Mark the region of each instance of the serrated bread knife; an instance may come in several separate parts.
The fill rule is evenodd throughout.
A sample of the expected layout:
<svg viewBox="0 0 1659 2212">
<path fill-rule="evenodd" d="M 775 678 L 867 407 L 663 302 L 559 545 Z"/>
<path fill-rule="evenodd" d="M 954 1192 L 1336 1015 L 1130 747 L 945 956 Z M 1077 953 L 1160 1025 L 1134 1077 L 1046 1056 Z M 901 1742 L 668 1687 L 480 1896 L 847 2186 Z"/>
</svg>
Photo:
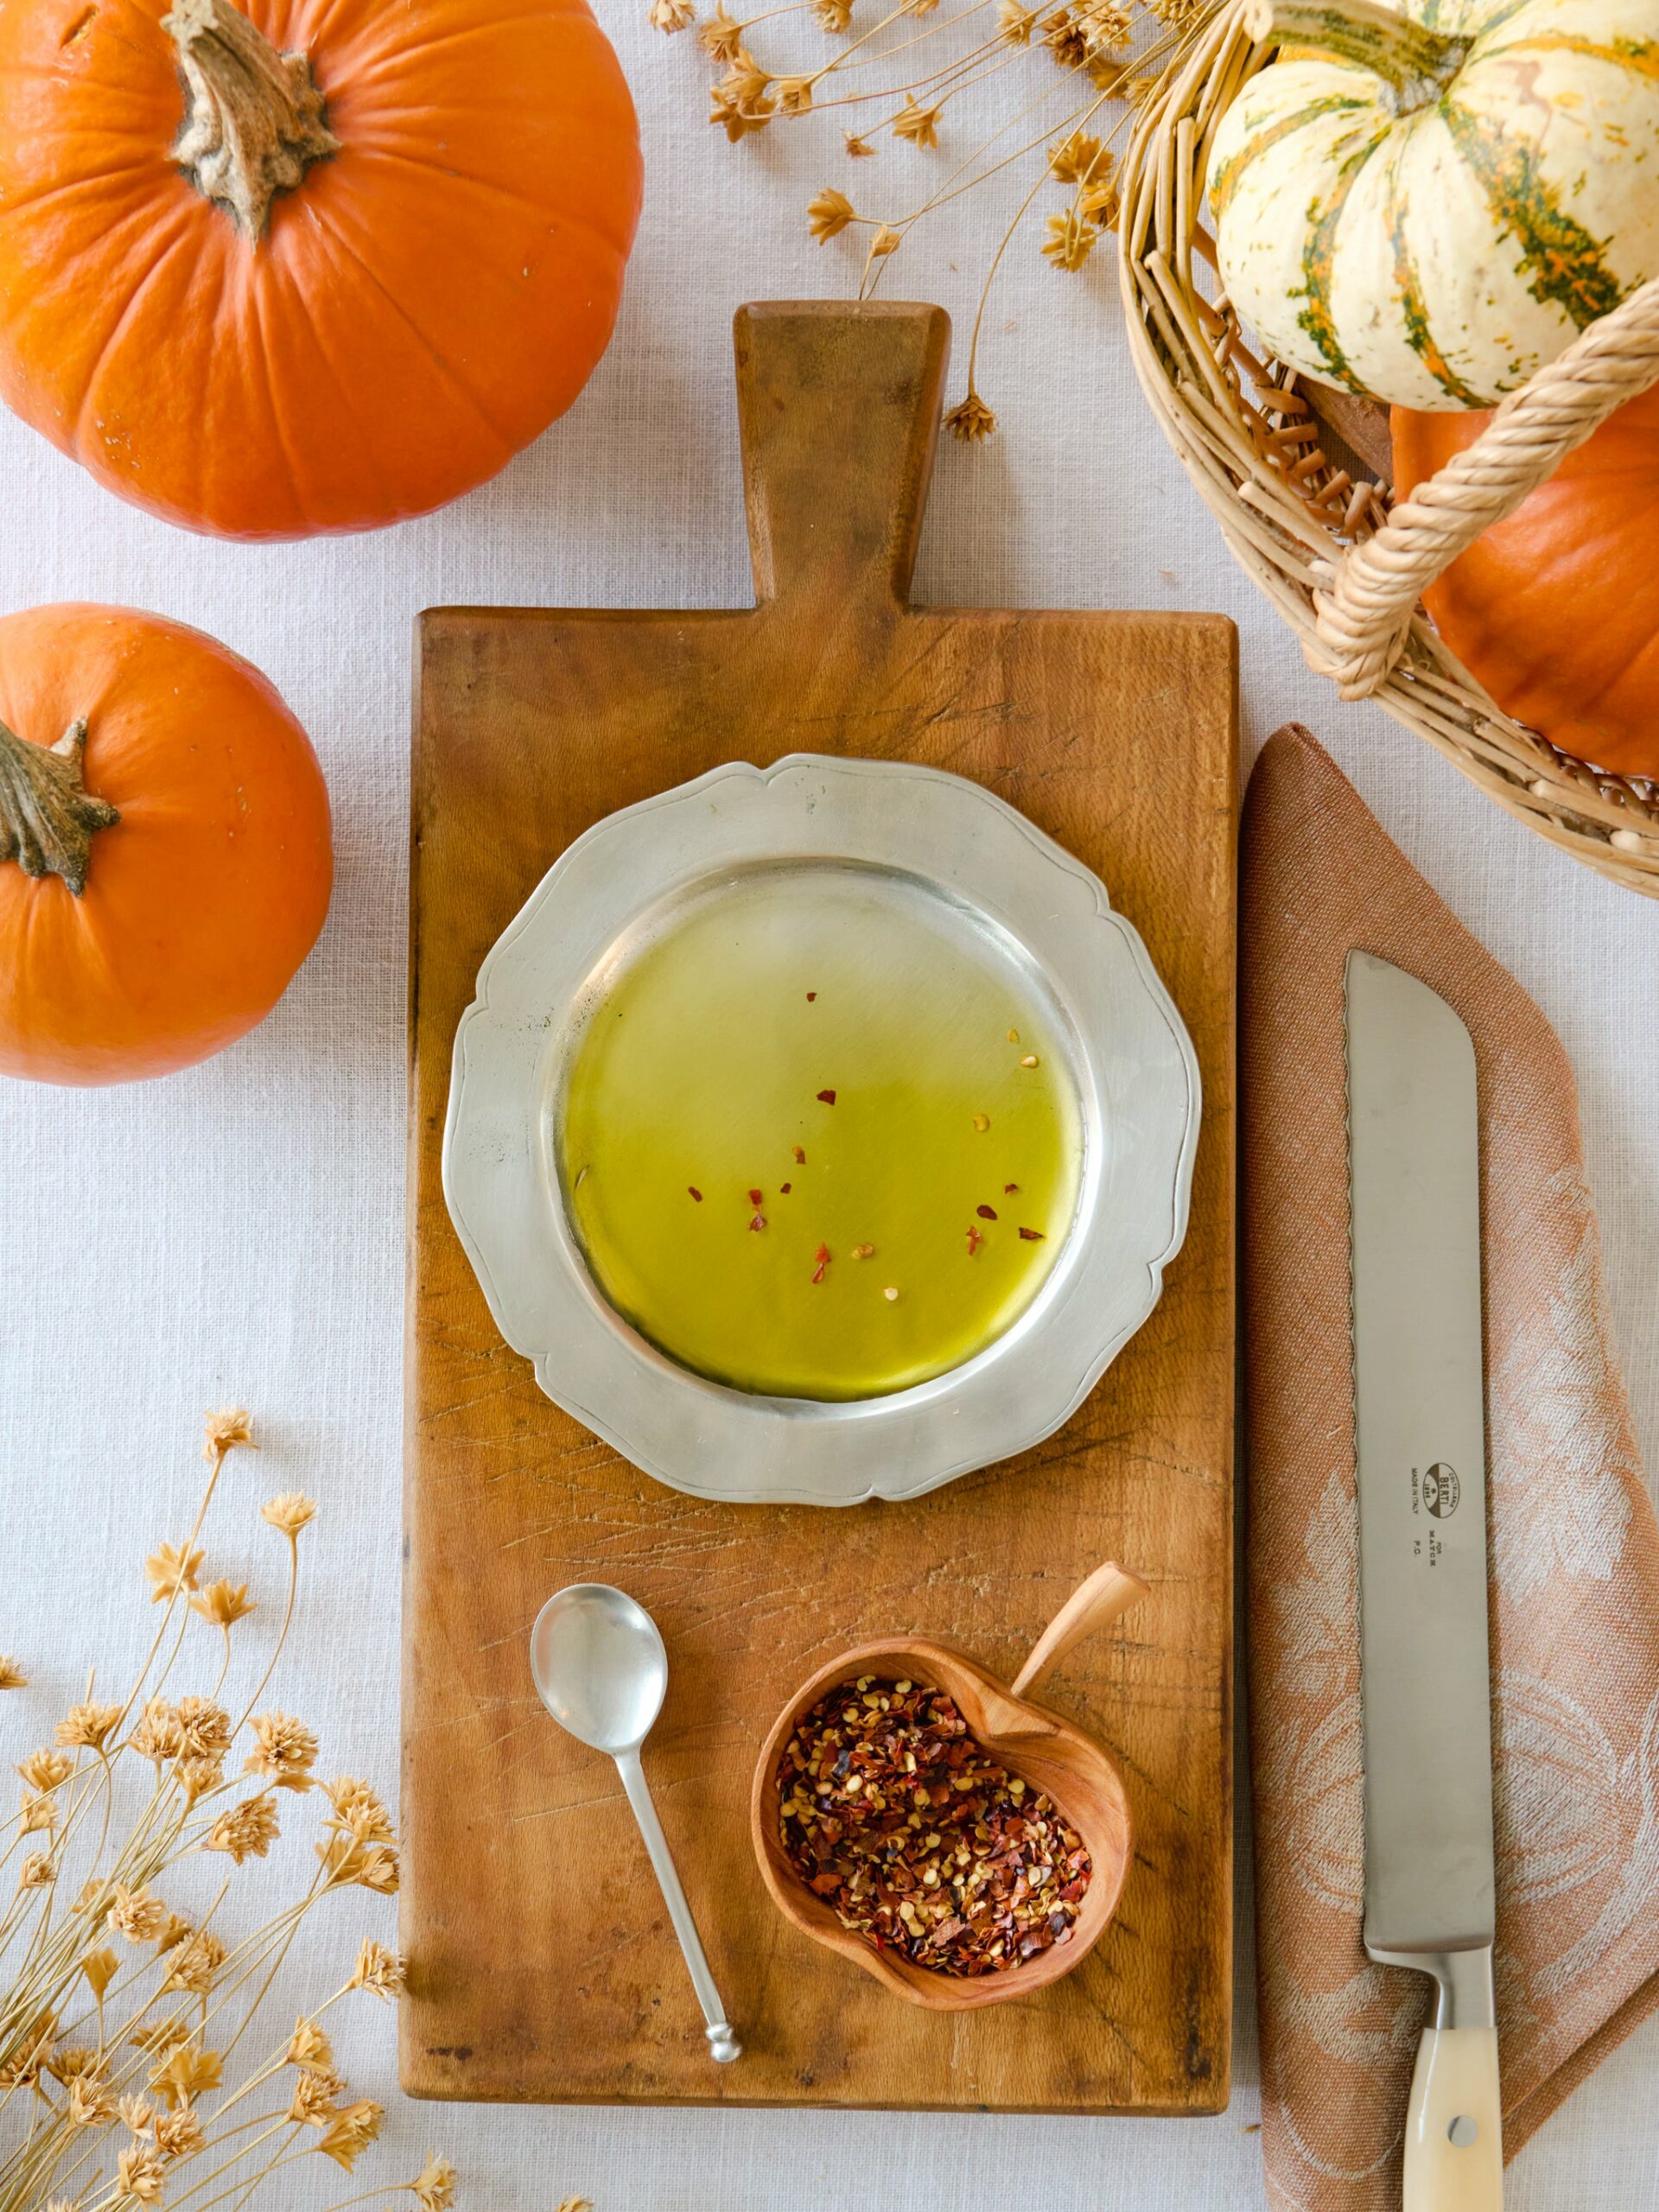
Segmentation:
<svg viewBox="0 0 1659 2212">
<path fill-rule="evenodd" d="M 1404 2212 L 1498 2212 L 1502 2193 L 1500 2103 L 1492 1961 L 1495 1915 L 1478 1124 L 1473 1043 L 1452 1008 L 1420 981 L 1376 957 L 1355 950 L 1346 963 L 1346 1018 L 1364 1783 L 1364 1943 L 1373 1961 L 1433 1974 L 1439 1987 L 1436 2012 L 1420 2044 L 1406 2122 Z"/>
</svg>

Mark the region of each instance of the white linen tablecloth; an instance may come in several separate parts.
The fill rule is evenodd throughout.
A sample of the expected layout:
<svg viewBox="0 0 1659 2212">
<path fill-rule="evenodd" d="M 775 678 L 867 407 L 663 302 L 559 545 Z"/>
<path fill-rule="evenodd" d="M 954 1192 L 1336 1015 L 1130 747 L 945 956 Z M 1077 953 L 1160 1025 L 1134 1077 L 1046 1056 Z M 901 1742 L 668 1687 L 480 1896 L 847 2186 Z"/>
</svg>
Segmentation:
<svg viewBox="0 0 1659 2212">
<path fill-rule="evenodd" d="M 749 590 L 730 373 L 729 316 L 744 298 L 846 294 L 859 259 L 851 240 L 814 245 L 801 210 L 817 184 L 849 179 L 830 118 L 731 148 L 703 123 L 705 73 L 690 42 L 649 33 L 633 3 L 603 3 L 642 113 L 647 203 L 616 342 L 575 410 L 495 482 L 441 515 L 374 537 L 264 549 L 227 547 L 171 530 L 115 501 L 10 416 L 0 416 L 0 607 L 75 598 L 131 603 L 200 624 L 265 669 L 314 735 L 334 795 L 339 881 L 323 940 L 270 1020 L 207 1066 L 156 1084 L 83 1093 L 0 1082 L 0 1644 L 33 1666 L 32 1688 L 0 1704 L 5 1758 L 19 1758 L 79 1690 L 88 1661 L 118 1682 L 150 1625 L 138 1562 L 160 1538 L 178 1538 L 197 1491 L 201 1410 L 240 1402 L 254 1411 L 264 1454 L 232 1460 L 215 1560 L 276 1597 L 277 1554 L 253 1510 L 271 1491 L 302 1487 L 321 1501 L 298 1637 L 271 1696 L 324 1735 L 323 1770 L 363 1772 L 395 1794 L 397 1726 L 407 761 L 410 620 L 438 602 L 698 606 L 746 602 Z M 981 382 L 1002 430 L 982 449 L 943 443 L 916 590 L 936 602 L 1218 608 L 1239 624 L 1247 745 L 1294 716 L 1321 734 L 1395 838 L 1555 1023 L 1577 1070 L 1612 1306 L 1649 1466 L 1659 1464 L 1659 1020 L 1654 1015 L 1659 910 L 1573 866 L 1485 804 L 1428 749 L 1375 711 L 1340 706 L 1234 567 L 1144 408 L 1130 372 L 1109 253 L 1073 279 L 1040 262 L 1029 229 L 1012 251 L 988 316 Z M 461 2166 L 471 2212 L 537 2212 L 579 2190 L 609 2212 L 974 2212 L 990 2205 L 1233 2212 L 1262 2202 L 1247 1904 L 1242 1893 L 1236 2098 L 1208 2122 L 416 2107 L 396 2094 L 390 2016 L 365 2003 L 345 2040 L 354 2086 L 390 2103 L 388 2141 L 355 2179 L 408 2177 L 435 2145 Z M 1510 2172 L 1511 2212 L 1649 2212 L 1659 2204 L 1659 2024 L 1649 2024 L 1550 2124 Z M 964 342 L 997 213 L 975 198 L 949 207 L 889 270 L 893 296 L 942 299 Z M 307 1932 L 275 2002 L 318 1992 L 362 1924 L 390 1937 L 391 1907 L 367 1898 L 346 1933 Z M 889 143 L 853 181 L 880 169 L 896 206 L 938 158 Z M 317 2160 L 270 2199 L 298 2212 L 352 2192 Z M 276 1606 L 238 1630 L 260 1649 Z"/>
</svg>

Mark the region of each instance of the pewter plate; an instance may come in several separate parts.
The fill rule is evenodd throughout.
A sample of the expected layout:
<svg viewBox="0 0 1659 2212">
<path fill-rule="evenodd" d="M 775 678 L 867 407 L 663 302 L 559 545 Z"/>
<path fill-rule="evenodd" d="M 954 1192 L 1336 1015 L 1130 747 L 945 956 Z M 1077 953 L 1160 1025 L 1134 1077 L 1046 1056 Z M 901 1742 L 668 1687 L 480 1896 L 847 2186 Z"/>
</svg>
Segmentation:
<svg viewBox="0 0 1659 2212">
<path fill-rule="evenodd" d="M 488 954 L 456 1036 L 443 1154 L 447 1205 L 499 1330 L 550 1397 L 645 1472 L 683 1492 L 728 1502 L 840 1504 L 912 1497 L 1033 1446 L 1064 1423 L 1153 1308 L 1185 1230 L 1199 1116 L 1199 1076 L 1192 1042 L 1134 927 L 1113 909 L 1100 880 L 1013 809 L 973 782 L 913 765 L 793 754 L 766 772 L 736 762 L 606 818 L 566 849 Z M 1016 1323 L 969 1361 L 916 1387 L 868 1399 L 835 1402 L 753 1395 L 695 1375 L 664 1355 L 609 1306 L 592 1281 L 560 1195 L 554 1135 L 565 1071 L 609 976 L 687 907 L 760 868 L 855 867 L 903 879 L 904 894 L 938 899 L 1042 995 L 1063 1041 L 1084 1137 L 1076 1215 L 1046 1283 Z"/>
</svg>

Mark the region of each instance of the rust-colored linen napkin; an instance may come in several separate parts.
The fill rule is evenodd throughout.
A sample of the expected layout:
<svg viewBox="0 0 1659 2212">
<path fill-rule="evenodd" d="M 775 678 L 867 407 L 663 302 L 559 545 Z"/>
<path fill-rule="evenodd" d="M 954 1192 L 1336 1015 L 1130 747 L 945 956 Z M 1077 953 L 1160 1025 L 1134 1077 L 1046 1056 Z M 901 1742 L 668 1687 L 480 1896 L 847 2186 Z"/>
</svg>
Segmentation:
<svg viewBox="0 0 1659 2212">
<path fill-rule="evenodd" d="M 1659 2000 L 1659 1544 L 1604 1313 L 1598 1226 L 1585 1179 L 1574 1082 L 1559 1040 L 1538 1009 L 1408 865 L 1311 734 L 1293 726 L 1271 739 L 1256 766 L 1244 810 L 1242 918 L 1242 1146 L 1248 1479 L 1247 1577 L 1265 2157 L 1269 2203 L 1300 2212 L 1397 2212 L 1407 2089 L 1432 1987 L 1425 1976 L 1370 1965 L 1361 1943 L 1363 1859 L 1343 1026 L 1344 958 L 1357 946 L 1406 968 L 1445 996 L 1471 1031 L 1478 1060 L 1482 1135 L 1498 1904 L 1497 1964 L 1506 2152 L 1512 2152 Z"/>
</svg>

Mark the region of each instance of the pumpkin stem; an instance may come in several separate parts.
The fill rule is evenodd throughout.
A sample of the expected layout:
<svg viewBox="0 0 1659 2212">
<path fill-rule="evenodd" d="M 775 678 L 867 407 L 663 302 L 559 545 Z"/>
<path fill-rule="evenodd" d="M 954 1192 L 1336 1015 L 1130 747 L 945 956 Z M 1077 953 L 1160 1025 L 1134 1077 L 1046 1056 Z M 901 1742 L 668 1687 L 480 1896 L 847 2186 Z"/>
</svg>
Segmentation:
<svg viewBox="0 0 1659 2212">
<path fill-rule="evenodd" d="M 85 720 L 77 720 L 51 747 L 23 741 L 0 721 L 0 861 L 16 860 L 30 878 L 56 873 L 77 898 L 86 887 L 92 835 L 120 820 L 116 808 L 86 791 L 81 763 L 88 730 Z"/>
<path fill-rule="evenodd" d="M 246 238 L 256 244 L 265 232 L 271 201 L 278 192 L 298 187 L 313 162 L 339 150 L 339 142 L 326 125 L 323 96 L 313 79 L 309 60 L 303 53 L 281 54 L 229 0 L 178 0 L 162 21 L 177 50 L 187 94 L 187 117 L 173 156 L 203 196 L 226 208 Z"/>
<path fill-rule="evenodd" d="M 1378 74 L 1394 90 L 1402 113 L 1432 104 L 1465 59 L 1469 41 L 1437 33 L 1409 19 L 1384 0 L 1252 0 L 1244 15 L 1244 28 L 1254 40 L 1305 48 Z"/>
</svg>

